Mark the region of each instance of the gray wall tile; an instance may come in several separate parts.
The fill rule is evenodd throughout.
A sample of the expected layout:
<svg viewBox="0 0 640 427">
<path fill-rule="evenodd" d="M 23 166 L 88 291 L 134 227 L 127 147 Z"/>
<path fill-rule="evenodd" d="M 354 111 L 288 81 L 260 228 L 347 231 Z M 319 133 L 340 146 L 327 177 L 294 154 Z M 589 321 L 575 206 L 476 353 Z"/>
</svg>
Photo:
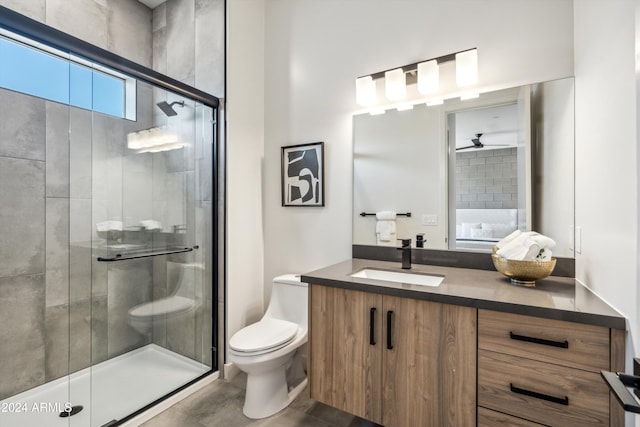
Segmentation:
<svg viewBox="0 0 640 427">
<path fill-rule="evenodd" d="M 138 305 L 150 301 L 151 297 L 152 277 L 152 262 L 147 258 L 113 263 L 108 268 L 108 298 L 107 302 L 108 312 L 108 357 L 110 358 L 150 343 L 149 337 L 142 335 L 130 326 L 128 316 L 128 311 Z"/>
<path fill-rule="evenodd" d="M 196 0 L 195 7 L 195 86 L 204 91 L 221 98 L 225 98 L 224 87 L 224 46 L 225 41 L 224 16 L 225 18 L 224 0 Z"/>
<path fill-rule="evenodd" d="M 142 65 L 151 67 L 152 31 L 151 32 L 152 18 L 152 12 L 148 7 L 137 1 L 125 0 L 107 0 L 107 38 L 108 42 L 107 46 L 108 50 Z"/>
<path fill-rule="evenodd" d="M 47 24 L 81 39 L 103 48 L 107 48 L 108 44 L 107 23 L 107 15 L 108 9 L 105 1 L 87 0 L 46 0 L 46 22 Z"/>
<path fill-rule="evenodd" d="M 28 159 L 45 160 L 45 100 L 4 89 L 0 89 L 0 156 L 7 156 Z"/>
<path fill-rule="evenodd" d="M 45 376 L 47 382 L 69 374 L 69 304 L 63 304 L 46 308 L 45 315 Z"/>
<path fill-rule="evenodd" d="M 45 307 L 44 274 L 5 278 L 0 278 L 0 325 L 4 325 L 0 330 L 0 379 L 0 400 L 9 396 L 42 384 L 45 380 L 45 343 L 44 339 L 45 329 L 44 315 Z"/>
<path fill-rule="evenodd" d="M 27 1 L 23 0 L 0 0 L 0 5 L 6 7 L 40 22 L 45 22 L 45 6 L 46 0 L 31 0 Z"/>
<path fill-rule="evenodd" d="M 47 307 L 65 304 L 69 299 L 69 199 L 61 198 L 46 198 L 46 303 Z"/>
<path fill-rule="evenodd" d="M 75 198 L 91 198 L 92 194 L 91 184 L 92 174 L 92 115 L 91 111 L 70 107 L 69 134 L 69 142 L 70 146 L 69 150 L 70 160 L 69 165 L 70 197 Z"/>
<path fill-rule="evenodd" d="M 166 3 L 167 7 L 166 18 L 166 33 L 167 65 L 166 74 L 175 79 L 191 85 L 195 85 L 195 32 L 193 31 L 195 19 L 195 6 L 193 0 L 184 1 L 182 0 L 168 0 Z"/>
<path fill-rule="evenodd" d="M 47 197 L 69 197 L 69 168 L 70 164 L 69 155 L 69 108 L 67 105 L 46 101 L 46 193 Z"/>
<path fill-rule="evenodd" d="M 0 157 L 0 224 L 0 260 L 0 277 L 39 273 L 44 273 L 45 247 L 45 233 L 44 162 Z"/>
</svg>

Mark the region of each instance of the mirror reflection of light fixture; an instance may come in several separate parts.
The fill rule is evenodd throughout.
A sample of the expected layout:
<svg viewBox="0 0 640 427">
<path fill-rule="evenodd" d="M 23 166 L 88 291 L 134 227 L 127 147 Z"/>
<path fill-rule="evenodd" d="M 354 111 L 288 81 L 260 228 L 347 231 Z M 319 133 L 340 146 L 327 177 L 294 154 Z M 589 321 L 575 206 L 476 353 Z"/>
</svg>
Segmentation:
<svg viewBox="0 0 640 427">
<path fill-rule="evenodd" d="M 462 52 L 460 52 L 455 55 L 456 65 L 456 82 L 459 87 L 464 87 L 477 84 L 478 78 L 478 64 L 477 49 L 473 49 Z"/>
<path fill-rule="evenodd" d="M 401 67 L 393 70 L 387 71 L 385 73 L 385 94 L 388 99 L 392 101 L 404 99 L 406 95 L 406 76 L 404 71 Z"/>
<path fill-rule="evenodd" d="M 417 64 L 417 77 L 418 93 L 425 95 L 437 93 L 439 89 L 439 69 L 437 60 L 432 60 Z"/>
<path fill-rule="evenodd" d="M 366 107 L 376 106 L 376 80 L 384 78 L 385 94 L 389 101 L 399 101 L 407 98 L 407 74 L 411 84 L 417 82 L 417 91 L 422 95 L 433 95 L 438 93 L 440 82 L 440 64 L 455 60 L 456 70 L 456 82 L 459 88 L 478 84 L 478 56 L 476 47 L 423 61 L 357 78 L 356 83 L 356 102 L 360 105 Z M 439 100 L 445 98 L 441 95 L 437 99 L 429 100 L 430 105 L 438 105 Z M 376 108 L 385 108 L 380 105 Z"/>
<path fill-rule="evenodd" d="M 356 101 L 359 105 L 364 106 L 368 106 L 374 104 L 376 100 L 376 86 L 375 82 L 371 76 L 367 76 L 356 79 Z"/>
<path fill-rule="evenodd" d="M 168 151 L 185 147 L 187 144 L 179 141 L 177 133 L 169 130 L 165 127 L 157 127 L 130 133 L 127 136 L 127 147 L 132 150 L 137 150 L 137 153 L 155 152 Z"/>
</svg>

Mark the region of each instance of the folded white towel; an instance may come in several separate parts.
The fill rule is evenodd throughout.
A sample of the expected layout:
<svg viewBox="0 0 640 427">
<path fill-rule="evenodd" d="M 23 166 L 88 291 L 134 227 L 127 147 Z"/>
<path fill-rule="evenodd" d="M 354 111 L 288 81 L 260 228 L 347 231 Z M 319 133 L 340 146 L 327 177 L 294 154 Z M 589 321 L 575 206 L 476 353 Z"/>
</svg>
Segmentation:
<svg viewBox="0 0 640 427">
<path fill-rule="evenodd" d="M 376 224 L 376 232 L 379 241 L 386 242 L 391 242 L 395 243 L 396 225 L 395 220 L 378 220 Z"/>
<path fill-rule="evenodd" d="M 522 260 L 547 260 L 551 258 L 551 251 L 555 246 L 555 241 L 546 236 L 540 234 L 536 232 L 518 232 L 516 231 L 499 242 L 497 246 L 499 247 L 497 254 L 502 257 L 507 259 Z"/>
<path fill-rule="evenodd" d="M 550 249 L 544 248 L 542 249 L 541 249 L 537 257 L 536 256 L 536 260 L 541 261 L 547 261 L 551 260 L 552 256 L 552 252 Z"/>
<path fill-rule="evenodd" d="M 496 245 L 497 248 L 500 249 L 502 248 L 522 234 L 522 232 L 521 231 L 517 229 L 499 241 Z"/>
<path fill-rule="evenodd" d="M 381 211 L 376 213 L 376 219 L 379 220 L 395 220 L 397 215 L 396 216 L 396 212 L 392 211 Z"/>
</svg>

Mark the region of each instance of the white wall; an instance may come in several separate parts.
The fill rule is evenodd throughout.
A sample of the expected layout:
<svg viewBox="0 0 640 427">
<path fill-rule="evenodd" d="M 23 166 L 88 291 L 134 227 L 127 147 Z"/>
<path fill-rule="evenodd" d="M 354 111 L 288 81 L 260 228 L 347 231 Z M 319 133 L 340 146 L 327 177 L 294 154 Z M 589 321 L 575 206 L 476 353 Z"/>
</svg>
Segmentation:
<svg viewBox="0 0 640 427">
<path fill-rule="evenodd" d="M 262 178 L 264 143 L 264 49 L 263 45 L 264 27 L 264 0 L 233 0 L 227 2 L 227 89 L 228 99 L 226 103 L 227 125 L 227 232 L 228 257 L 227 262 L 227 335 L 231 335 L 243 326 L 259 319 L 263 311 L 263 246 L 262 201 Z"/>
<path fill-rule="evenodd" d="M 631 333 L 627 340 L 627 369 L 630 369 L 631 355 L 638 353 L 639 328 L 638 323 L 638 274 L 637 270 L 638 248 L 637 164 L 635 42 L 635 0 L 582 0 L 575 2 L 576 145 L 576 224 L 582 227 L 581 252 L 576 255 L 576 277 L 588 286 L 628 318 L 628 323 Z"/>
<path fill-rule="evenodd" d="M 264 278 L 266 285 L 265 294 L 269 294 L 271 277 L 286 272 L 306 272 L 351 257 L 352 161 L 352 113 L 358 109 L 354 99 L 354 79 L 359 76 L 477 46 L 479 57 L 479 77 L 482 84 L 495 89 L 554 79 L 573 75 L 573 8 L 571 0 L 495 0 L 491 1 L 383 0 L 274 0 L 265 3 L 265 132 L 263 189 L 265 254 Z M 280 146 L 325 141 L 326 206 L 322 208 L 280 207 Z"/>
</svg>

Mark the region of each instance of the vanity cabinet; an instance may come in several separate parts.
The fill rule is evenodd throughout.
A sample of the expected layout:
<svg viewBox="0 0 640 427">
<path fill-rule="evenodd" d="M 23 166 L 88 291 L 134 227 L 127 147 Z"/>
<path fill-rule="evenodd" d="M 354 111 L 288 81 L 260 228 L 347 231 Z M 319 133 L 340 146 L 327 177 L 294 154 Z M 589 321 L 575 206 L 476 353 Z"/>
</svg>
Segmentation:
<svg viewBox="0 0 640 427">
<path fill-rule="evenodd" d="M 551 426 L 587 426 L 624 425 L 617 405 L 611 405 L 609 391 L 600 375 L 600 370 L 609 370 L 620 362 L 621 356 L 616 349 L 623 348 L 623 334 L 606 327 L 479 309 L 478 317 L 478 426 L 493 426 L 501 419 L 501 425 L 518 426 L 546 425 Z"/>
<path fill-rule="evenodd" d="M 310 284 L 309 311 L 309 383 L 311 398 L 337 408 L 388 427 L 437 426 L 476 426 L 476 380 L 477 308 L 467 307 L 326 286 Z"/>
</svg>

